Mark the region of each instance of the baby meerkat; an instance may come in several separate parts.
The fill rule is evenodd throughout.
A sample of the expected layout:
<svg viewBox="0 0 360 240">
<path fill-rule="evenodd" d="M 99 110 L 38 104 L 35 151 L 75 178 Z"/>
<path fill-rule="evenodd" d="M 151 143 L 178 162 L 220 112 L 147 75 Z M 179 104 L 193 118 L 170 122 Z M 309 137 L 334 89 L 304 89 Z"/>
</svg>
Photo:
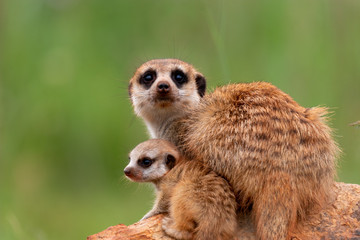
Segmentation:
<svg viewBox="0 0 360 240">
<path fill-rule="evenodd" d="M 135 147 L 131 152 L 129 156 L 130 162 L 123 172 L 130 180 L 138 182 L 152 182 L 156 186 L 157 194 L 157 198 L 153 209 L 144 216 L 143 219 L 162 213 L 169 214 L 163 220 L 163 230 L 169 235 L 177 239 L 200 239 L 205 240 L 212 239 L 216 240 L 233 239 L 236 233 L 237 222 L 236 217 L 236 212 L 237 204 L 232 190 L 227 181 L 218 175 L 200 161 L 188 161 L 184 159 L 174 145 L 165 140 L 157 139 L 153 139 L 142 143 Z"/>
<path fill-rule="evenodd" d="M 331 130 L 326 123 L 326 108 L 305 108 L 296 103 L 292 98 L 269 83 L 261 82 L 232 84 L 217 88 L 211 93 L 204 96 L 206 83 L 202 74 L 189 64 L 175 59 L 159 59 L 146 62 L 137 69 L 129 84 L 129 93 L 136 114 L 143 118 L 152 137 L 166 139 L 177 146 L 186 159 L 201 161 L 229 182 L 234 191 L 240 209 L 252 214 L 258 239 L 267 240 L 274 239 L 279 240 L 291 238 L 291 233 L 299 229 L 304 218 L 332 199 L 333 186 L 338 148 L 332 137 Z"/>
</svg>

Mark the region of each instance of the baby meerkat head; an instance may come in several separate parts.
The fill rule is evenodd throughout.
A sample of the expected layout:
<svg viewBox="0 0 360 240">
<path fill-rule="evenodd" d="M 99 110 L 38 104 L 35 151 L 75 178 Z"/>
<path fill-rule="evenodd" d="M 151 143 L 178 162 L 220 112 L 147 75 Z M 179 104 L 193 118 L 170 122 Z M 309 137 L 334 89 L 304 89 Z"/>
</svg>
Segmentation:
<svg viewBox="0 0 360 240">
<path fill-rule="evenodd" d="M 129 94 L 137 115 L 151 121 L 151 119 L 158 118 L 162 113 L 174 115 L 181 113 L 185 106 L 194 106 L 199 102 L 200 98 L 204 96 L 206 88 L 206 81 L 203 75 L 196 70 L 193 66 L 185 62 L 175 59 L 155 59 L 142 64 L 136 71 L 129 84 Z"/>
<path fill-rule="evenodd" d="M 180 154 L 176 147 L 168 141 L 160 139 L 152 139 L 141 143 L 138 145 L 130 152 L 129 157 L 130 162 L 129 163 L 124 170 L 125 175 L 131 180 L 137 182 L 154 182 L 160 179 L 169 171 L 173 168 L 180 157 Z"/>
</svg>

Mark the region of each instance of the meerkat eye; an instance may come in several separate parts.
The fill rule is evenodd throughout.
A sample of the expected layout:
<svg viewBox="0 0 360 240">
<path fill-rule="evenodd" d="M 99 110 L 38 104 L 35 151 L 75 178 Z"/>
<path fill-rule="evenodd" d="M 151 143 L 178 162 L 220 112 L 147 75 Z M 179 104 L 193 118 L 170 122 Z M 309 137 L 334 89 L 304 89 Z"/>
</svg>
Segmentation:
<svg viewBox="0 0 360 240">
<path fill-rule="evenodd" d="M 146 158 L 139 159 L 138 161 L 138 165 L 144 168 L 147 168 L 151 166 L 153 162 L 150 158 L 144 157 Z"/>
<path fill-rule="evenodd" d="M 146 72 L 141 76 L 140 81 L 140 83 L 146 85 L 146 86 L 150 86 L 154 81 L 156 78 L 156 72 L 152 70 L 150 70 Z"/>
<path fill-rule="evenodd" d="M 179 70 L 176 70 L 172 72 L 171 75 L 172 80 L 178 85 L 181 85 L 187 82 L 187 77 L 185 73 L 183 71 Z"/>
</svg>

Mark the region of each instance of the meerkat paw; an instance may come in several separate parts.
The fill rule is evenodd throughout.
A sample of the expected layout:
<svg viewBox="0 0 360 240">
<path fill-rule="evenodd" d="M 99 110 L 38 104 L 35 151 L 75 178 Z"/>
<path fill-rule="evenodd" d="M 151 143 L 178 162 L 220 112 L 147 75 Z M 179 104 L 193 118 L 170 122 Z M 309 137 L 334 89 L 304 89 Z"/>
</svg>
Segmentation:
<svg viewBox="0 0 360 240">
<path fill-rule="evenodd" d="M 179 239 L 187 240 L 193 238 L 193 233 L 186 230 L 180 230 L 175 228 L 174 226 L 174 222 L 171 218 L 167 217 L 165 217 L 162 222 L 162 228 L 166 234 L 174 238 Z"/>
</svg>

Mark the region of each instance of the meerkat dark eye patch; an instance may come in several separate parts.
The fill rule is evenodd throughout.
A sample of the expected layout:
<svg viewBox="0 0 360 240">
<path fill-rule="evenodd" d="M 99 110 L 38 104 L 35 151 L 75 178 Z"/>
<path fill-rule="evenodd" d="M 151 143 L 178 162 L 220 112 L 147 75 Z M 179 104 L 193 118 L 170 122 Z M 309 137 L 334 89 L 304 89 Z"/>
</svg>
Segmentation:
<svg viewBox="0 0 360 240">
<path fill-rule="evenodd" d="M 166 157 L 166 165 L 167 165 L 169 169 L 171 169 L 175 166 L 176 160 L 174 156 L 170 154 L 169 153 Z"/>
<path fill-rule="evenodd" d="M 139 80 L 139 83 L 143 85 L 146 89 L 149 89 L 153 83 L 156 79 L 157 76 L 155 71 L 153 70 L 149 70 L 147 71 L 142 75 L 141 76 Z"/>
<path fill-rule="evenodd" d="M 147 168 L 151 166 L 153 162 L 153 160 L 147 157 L 145 157 L 143 158 L 138 160 L 138 165 L 144 168 Z"/>
<path fill-rule="evenodd" d="M 183 84 L 184 84 L 188 82 L 188 79 L 186 74 L 182 71 L 178 69 L 171 72 L 171 78 L 174 82 L 179 89 Z"/>
<path fill-rule="evenodd" d="M 205 77 L 199 74 L 198 74 L 195 79 L 198 92 L 198 95 L 199 93 L 200 97 L 203 97 L 205 95 L 206 87 L 206 81 Z"/>
</svg>

